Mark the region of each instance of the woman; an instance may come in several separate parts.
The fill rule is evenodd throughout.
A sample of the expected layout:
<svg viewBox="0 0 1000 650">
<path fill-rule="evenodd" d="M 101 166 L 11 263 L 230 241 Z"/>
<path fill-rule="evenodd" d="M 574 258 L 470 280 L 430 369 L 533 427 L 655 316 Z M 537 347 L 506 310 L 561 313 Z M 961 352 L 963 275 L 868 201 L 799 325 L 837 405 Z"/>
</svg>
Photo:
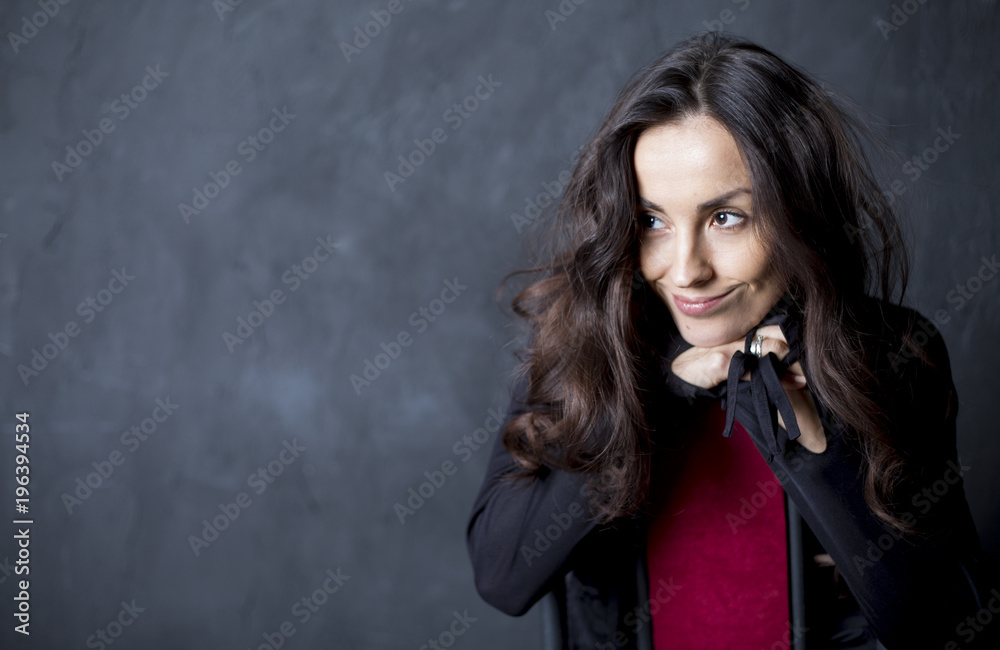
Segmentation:
<svg viewBox="0 0 1000 650">
<path fill-rule="evenodd" d="M 563 593 L 570 648 L 725 648 L 854 647 L 919 648 L 996 647 L 1000 592 L 983 552 L 966 502 L 955 444 L 956 395 L 943 338 L 918 312 L 890 302 L 896 283 L 905 293 L 908 257 L 896 218 L 876 183 L 863 150 L 865 130 L 845 114 L 815 82 L 768 51 L 749 43 L 713 34 L 684 41 L 635 75 L 582 155 L 550 229 L 540 240 L 548 255 L 512 306 L 528 322 L 530 337 L 508 414 L 468 525 L 468 543 L 480 595 L 510 615 L 521 615 L 550 590 Z"/>
</svg>

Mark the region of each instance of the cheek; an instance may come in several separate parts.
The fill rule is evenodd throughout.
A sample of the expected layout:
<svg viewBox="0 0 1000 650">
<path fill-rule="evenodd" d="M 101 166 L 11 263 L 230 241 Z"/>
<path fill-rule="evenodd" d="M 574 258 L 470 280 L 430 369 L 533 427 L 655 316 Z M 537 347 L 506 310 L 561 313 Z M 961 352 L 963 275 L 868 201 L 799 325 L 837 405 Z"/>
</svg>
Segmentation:
<svg viewBox="0 0 1000 650">
<path fill-rule="evenodd" d="M 654 245 L 644 243 L 640 245 L 639 254 L 639 262 L 640 272 L 646 280 L 655 279 L 661 275 L 664 267 L 662 260 L 662 251 L 658 251 Z"/>
<path fill-rule="evenodd" d="M 733 250 L 734 254 L 726 256 L 728 276 L 738 278 L 751 285 L 758 287 L 765 285 L 770 281 L 773 271 L 770 259 L 763 247 L 756 240 L 748 243 L 737 252 Z"/>
</svg>

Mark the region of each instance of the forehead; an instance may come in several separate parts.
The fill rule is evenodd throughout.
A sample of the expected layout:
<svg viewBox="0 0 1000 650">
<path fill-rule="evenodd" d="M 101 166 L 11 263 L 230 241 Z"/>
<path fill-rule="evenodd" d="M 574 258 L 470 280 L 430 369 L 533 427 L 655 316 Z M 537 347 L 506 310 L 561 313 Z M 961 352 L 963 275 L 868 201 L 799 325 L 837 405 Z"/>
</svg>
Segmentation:
<svg viewBox="0 0 1000 650">
<path fill-rule="evenodd" d="M 735 141 L 723 125 L 713 118 L 701 115 L 685 117 L 681 120 L 651 127 L 642 133 L 636 143 L 634 155 L 635 171 L 641 197 L 662 205 L 666 202 L 674 204 L 695 203 L 740 186 L 751 186 L 748 173 Z"/>
</svg>

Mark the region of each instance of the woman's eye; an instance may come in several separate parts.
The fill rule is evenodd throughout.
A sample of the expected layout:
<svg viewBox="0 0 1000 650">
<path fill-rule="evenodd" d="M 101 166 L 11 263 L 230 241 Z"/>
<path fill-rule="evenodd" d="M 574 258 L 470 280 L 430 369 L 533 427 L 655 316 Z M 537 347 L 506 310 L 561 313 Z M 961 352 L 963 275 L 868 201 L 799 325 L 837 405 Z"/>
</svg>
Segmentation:
<svg viewBox="0 0 1000 650">
<path fill-rule="evenodd" d="M 717 225 L 724 229 L 735 228 L 739 226 L 745 221 L 746 217 L 734 212 L 723 211 L 713 215 L 713 219 Z"/>
<path fill-rule="evenodd" d="M 657 217 L 649 213 L 644 213 L 640 215 L 640 225 L 645 230 L 660 229 L 666 226 L 663 221 Z"/>
</svg>

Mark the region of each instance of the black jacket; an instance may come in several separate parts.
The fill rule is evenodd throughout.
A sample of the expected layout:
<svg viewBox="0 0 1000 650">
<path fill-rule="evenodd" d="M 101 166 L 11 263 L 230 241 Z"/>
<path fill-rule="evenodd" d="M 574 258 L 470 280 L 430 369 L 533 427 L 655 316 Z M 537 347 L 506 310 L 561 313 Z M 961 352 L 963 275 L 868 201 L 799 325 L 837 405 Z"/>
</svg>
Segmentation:
<svg viewBox="0 0 1000 650">
<path fill-rule="evenodd" d="M 692 399 L 721 399 L 728 412 L 727 432 L 734 417 L 745 427 L 804 521 L 806 553 L 797 541 L 796 555 L 809 560 L 814 552 L 828 552 L 868 624 L 888 650 L 927 648 L 1000 648 L 1000 584 L 982 550 L 965 497 L 955 442 L 955 422 L 958 406 L 947 353 L 941 334 L 915 311 L 872 299 L 860 318 L 878 359 L 874 371 L 896 388 L 877 398 L 891 416 L 892 427 L 906 440 L 911 465 L 920 469 L 899 493 L 903 519 L 922 528 L 923 536 L 902 536 L 880 523 L 864 501 L 861 457 L 816 394 L 812 395 L 827 435 L 827 449 L 817 455 L 795 442 L 797 429 L 783 409 L 791 409 L 777 380 L 791 363 L 799 359 L 811 386 L 813 374 L 802 351 L 801 315 L 784 299 L 756 326 L 779 324 L 791 351 L 780 363 L 770 354 L 762 360 L 737 352 L 730 370 L 730 381 L 708 390 L 687 384 L 669 372 L 669 361 L 691 345 L 676 337 L 664 359 L 664 380 L 680 409 Z M 569 647 L 649 648 L 649 600 L 666 586 L 648 585 L 645 570 L 645 522 L 642 517 L 622 518 L 604 526 L 593 523 L 582 475 L 545 467 L 531 484 L 502 481 L 501 477 L 516 467 L 499 436 L 468 524 L 467 540 L 478 592 L 488 603 L 511 615 L 522 615 L 547 592 L 565 589 Z M 809 600 L 812 610 L 803 613 L 805 592 L 798 577 L 816 572 L 814 565 L 790 567 L 793 628 L 795 636 L 812 627 L 811 649 L 829 630 L 816 630 L 836 617 L 827 612 L 837 604 L 817 596 Z M 926 356 L 904 354 L 897 334 L 908 319 L 919 324 L 915 338 Z M 524 383 L 515 387 L 506 418 L 526 411 Z M 775 425 L 778 408 L 792 434 Z M 752 381 L 738 381 L 746 366 Z"/>
</svg>

